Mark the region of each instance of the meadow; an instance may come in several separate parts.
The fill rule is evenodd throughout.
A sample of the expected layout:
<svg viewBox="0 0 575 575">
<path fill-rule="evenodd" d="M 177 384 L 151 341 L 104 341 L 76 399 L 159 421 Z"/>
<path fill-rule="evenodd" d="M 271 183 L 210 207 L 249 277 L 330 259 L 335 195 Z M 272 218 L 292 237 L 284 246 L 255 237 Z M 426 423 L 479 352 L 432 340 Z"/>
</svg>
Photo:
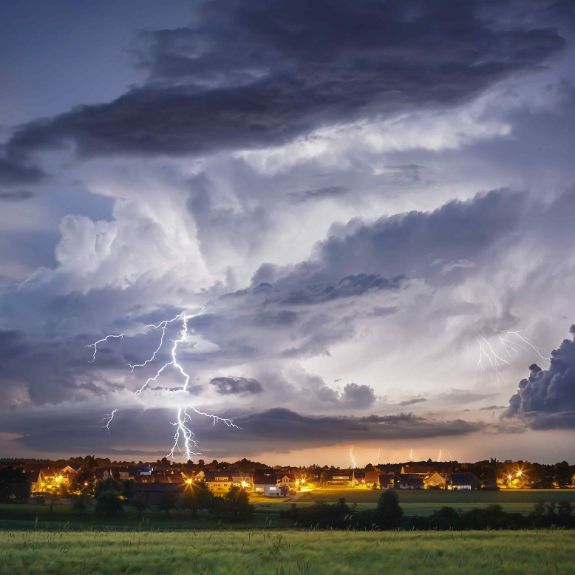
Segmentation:
<svg viewBox="0 0 575 575">
<path fill-rule="evenodd" d="M 535 504 L 539 502 L 550 503 L 558 503 L 562 501 L 568 501 L 575 506 L 575 489 L 542 489 L 540 490 L 463 491 L 423 490 L 398 490 L 399 502 L 406 515 L 414 515 L 427 516 L 443 506 L 450 506 L 463 511 L 467 511 L 476 507 L 480 508 L 495 504 L 501 505 L 505 511 L 526 514 L 532 511 Z M 366 489 L 348 489 L 326 488 L 304 494 L 298 501 L 298 505 L 318 501 L 329 503 L 334 503 L 343 497 L 350 504 L 355 503 L 360 508 L 369 508 L 375 506 L 381 491 Z"/>
<path fill-rule="evenodd" d="M 460 574 L 463 567 L 467 575 L 503 574 L 510 575 L 529 574 L 548 575 L 566 574 L 575 572 L 575 532 L 566 531 L 480 532 L 360 532 L 314 531 L 191 531 L 180 532 L 98 532 L 0 531 L 0 572 L 15 575 L 51 574 L 56 575 L 106 575 L 119 574 L 172 575 L 181 574 L 210 575 L 257 574 L 276 575 L 355 575 L 359 572 L 386 575 L 413 573 L 420 575 L 443 575 Z"/>
<path fill-rule="evenodd" d="M 62 528 L 75 530 L 90 529 L 136 529 L 159 530 L 196 529 L 219 529 L 223 522 L 203 511 L 194 519 L 187 510 L 173 510 L 168 513 L 156 510 L 146 510 L 142 515 L 134 507 L 126 506 L 121 516 L 113 519 L 98 517 L 92 507 L 82 513 L 76 511 L 69 505 L 56 505 L 51 513 L 48 505 L 28 504 L 0 504 L 0 529 L 44 529 L 57 530 Z M 482 508 L 492 504 L 500 504 L 505 511 L 529 514 L 537 502 L 556 503 L 569 500 L 575 507 L 575 490 L 554 490 L 477 491 L 465 492 L 431 491 L 398 491 L 400 503 L 406 516 L 427 516 L 446 505 L 461 511 L 467 511 L 476 507 Z M 362 489 L 317 489 L 312 492 L 298 494 L 293 500 L 275 499 L 252 496 L 251 501 L 256 509 L 252 520 L 234 524 L 235 528 L 245 529 L 272 528 L 284 529 L 293 527 L 293 522 L 279 516 L 280 512 L 289 509 L 294 503 L 299 507 L 309 506 L 318 501 L 333 503 L 344 497 L 349 505 L 356 505 L 358 510 L 374 508 L 381 491 Z"/>
</svg>

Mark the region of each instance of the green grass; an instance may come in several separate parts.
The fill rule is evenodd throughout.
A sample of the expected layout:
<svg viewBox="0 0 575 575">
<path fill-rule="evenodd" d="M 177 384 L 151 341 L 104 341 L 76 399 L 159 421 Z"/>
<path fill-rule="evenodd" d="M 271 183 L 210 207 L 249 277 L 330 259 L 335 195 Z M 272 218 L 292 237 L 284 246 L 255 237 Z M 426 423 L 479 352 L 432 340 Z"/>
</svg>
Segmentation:
<svg viewBox="0 0 575 575">
<path fill-rule="evenodd" d="M 532 511 L 535 504 L 541 501 L 546 503 L 564 501 L 569 501 L 575 505 L 575 490 L 564 490 L 553 489 L 549 490 L 472 491 L 468 492 L 457 492 L 426 490 L 406 491 L 398 490 L 399 499 L 406 515 L 429 515 L 442 506 L 450 506 L 462 510 L 467 510 L 477 507 L 485 507 L 492 504 L 500 504 L 507 512 L 516 512 L 526 514 Z M 321 501 L 333 503 L 343 496 L 349 504 L 356 503 L 359 509 L 373 507 L 381 493 L 380 491 L 364 489 L 318 489 L 303 496 L 298 503 Z"/>
<path fill-rule="evenodd" d="M 498 575 L 548 575 L 575 573 L 575 533 L 566 531 L 522 532 L 391 532 L 211 531 L 110 533 L 106 532 L 93 533 L 0 531 L 0 572 L 14 575 L 78 575 L 150 574 L 240 575 L 342 575 L 363 573 L 393 575 L 412 573 L 420 575 Z"/>
<path fill-rule="evenodd" d="M 194 519 L 189 511 L 173 510 L 168 513 L 155 510 L 146 510 L 142 516 L 133 507 L 125 506 L 121 516 L 114 518 L 99 517 L 92 507 L 82 513 L 74 510 L 68 505 L 56 505 L 51 513 L 48 505 L 20 504 L 0 504 L 0 530 L 29 529 L 56 530 L 100 530 L 104 529 L 115 530 L 177 530 L 200 529 L 228 529 L 232 527 L 236 529 L 272 528 L 291 527 L 293 523 L 279 516 L 279 509 L 260 509 L 256 504 L 256 511 L 252 520 L 237 523 L 223 522 L 208 513 L 202 512 Z"/>
</svg>

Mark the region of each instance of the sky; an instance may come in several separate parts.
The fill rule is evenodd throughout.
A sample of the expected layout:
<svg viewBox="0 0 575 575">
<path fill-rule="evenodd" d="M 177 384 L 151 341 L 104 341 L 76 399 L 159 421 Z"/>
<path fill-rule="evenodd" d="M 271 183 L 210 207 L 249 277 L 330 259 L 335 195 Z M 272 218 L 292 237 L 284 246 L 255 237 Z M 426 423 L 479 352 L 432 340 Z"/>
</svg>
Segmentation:
<svg viewBox="0 0 575 575">
<path fill-rule="evenodd" d="M 251 458 L 271 463 L 352 465 L 413 459 L 484 459 L 575 460 L 575 4 L 569 0 L 478 1 L 418 0 L 170 0 L 160 3 L 149 0 L 21 0 L 0 6 L 0 457 L 56 457 L 91 453 L 116 459 L 155 460 L 172 452 L 176 460 L 186 460 L 186 440 L 196 460 Z"/>
</svg>

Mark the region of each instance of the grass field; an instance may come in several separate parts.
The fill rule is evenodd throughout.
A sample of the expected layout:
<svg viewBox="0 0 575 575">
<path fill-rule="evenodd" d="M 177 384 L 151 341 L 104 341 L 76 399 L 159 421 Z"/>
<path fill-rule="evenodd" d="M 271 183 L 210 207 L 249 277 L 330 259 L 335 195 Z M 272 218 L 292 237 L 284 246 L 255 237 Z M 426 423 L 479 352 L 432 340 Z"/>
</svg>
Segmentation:
<svg viewBox="0 0 575 575">
<path fill-rule="evenodd" d="M 342 575 L 366 572 L 375 575 L 415 574 L 422 575 L 459 575 L 463 570 L 466 575 L 508 574 L 566 575 L 575 572 L 575 532 L 563 531 L 525 532 L 381 532 L 211 531 L 111 533 L 107 532 L 93 533 L 0 531 L 0 572 L 12 575 L 56 574 L 61 575 L 171 574 L 218 575 L 250 574 L 283 575 Z"/>
<path fill-rule="evenodd" d="M 142 518 L 134 508 L 126 507 L 121 517 L 114 519 L 98 518 L 91 508 L 85 513 L 79 513 L 64 505 L 57 505 L 51 514 L 48 505 L 20 504 L 0 504 L 0 529 L 81 529 L 137 529 L 160 530 L 191 529 L 217 529 L 222 527 L 218 519 L 203 512 L 196 520 L 191 517 L 189 512 L 176 510 L 169 513 L 147 510 Z M 446 504 L 460 510 L 467 510 L 477 507 L 485 507 L 491 504 L 500 504 L 506 511 L 526 514 L 532 511 L 535 503 L 542 501 L 546 503 L 566 500 L 575 505 L 575 490 L 493 491 L 454 492 L 438 491 L 398 491 L 401 505 L 406 515 L 429 515 Z M 280 511 L 288 509 L 294 502 L 260 497 L 252 497 L 256 512 L 253 520 L 242 524 L 234 524 L 235 528 L 251 529 L 258 528 L 292 528 L 294 523 L 280 517 Z M 298 497 L 296 504 L 301 507 L 312 504 L 316 501 L 335 502 L 343 496 L 349 504 L 356 504 L 359 509 L 374 508 L 381 491 L 350 489 L 318 489 Z"/>
<path fill-rule="evenodd" d="M 564 501 L 569 501 L 575 506 L 575 489 L 565 490 L 552 489 L 548 490 L 523 490 L 454 492 L 429 490 L 397 491 L 401 505 L 406 515 L 429 515 L 442 506 L 450 506 L 460 510 L 467 510 L 477 507 L 485 507 L 492 504 L 500 504 L 507 512 L 516 512 L 526 514 L 532 511 L 535 504 L 541 501 L 546 503 Z M 361 508 L 374 507 L 381 492 L 367 489 L 318 489 L 305 495 L 298 501 L 298 505 L 306 502 L 321 501 L 332 503 L 336 501 L 343 496 L 348 503 L 355 503 Z"/>
</svg>

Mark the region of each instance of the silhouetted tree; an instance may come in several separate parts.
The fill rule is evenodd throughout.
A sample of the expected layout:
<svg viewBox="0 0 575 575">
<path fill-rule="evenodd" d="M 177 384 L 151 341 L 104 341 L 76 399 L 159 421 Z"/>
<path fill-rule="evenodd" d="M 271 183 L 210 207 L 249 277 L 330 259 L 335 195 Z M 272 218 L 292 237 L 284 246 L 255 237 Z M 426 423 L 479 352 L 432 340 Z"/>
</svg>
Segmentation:
<svg viewBox="0 0 575 575">
<path fill-rule="evenodd" d="M 99 494 L 96 500 L 96 513 L 103 516 L 110 517 L 114 517 L 120 515 L 123 511 L 123 507 L 119 492 L 112 490 L 104 491 Z"/>
<path fill-rule="evenodd" d="M 380 495 L 374 517 L 375 523 L 382 529 L 395 529 L 400 526 L 403 515 L 403 511 L 399 504 L 399 499 L 397 493 L 391 490 L 386 490 Z"/>
</svg>

